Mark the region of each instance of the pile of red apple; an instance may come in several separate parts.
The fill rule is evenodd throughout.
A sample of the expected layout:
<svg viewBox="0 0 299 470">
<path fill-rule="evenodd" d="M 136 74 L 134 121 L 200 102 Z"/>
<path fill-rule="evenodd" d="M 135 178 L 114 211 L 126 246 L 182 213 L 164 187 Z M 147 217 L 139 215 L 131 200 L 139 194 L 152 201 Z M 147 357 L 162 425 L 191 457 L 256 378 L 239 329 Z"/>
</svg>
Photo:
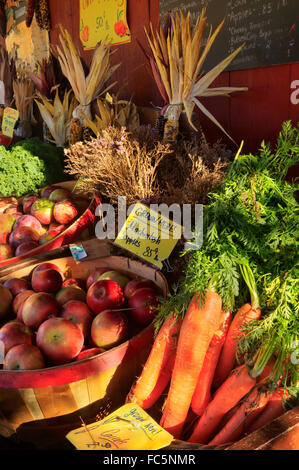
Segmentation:
<svg viewBox="0 0 299 470">
<path fill-rule="evenodd" d="M 88 200 L 73 194 L 67 189 L 55 186 L 50 186 L 42 189 L 39 194 L 37 193 L 26 196 L 17 203 L 9 205 L 0 216 L 0 261 L 8 259 L 12 257 L 22 255 L 54 239 L 70 225 L 88 206 Z"/>
<path fill-rule="evenodd" d="M 132 279 L 121 273 L 110 268 L 96 268 L 86 280 L 75 278 L 64 279 L 61 270 L 54 263 L 43 263 L 35 267 L 28 278 L 11 278 L 0 285 L 0 320 L 2 324 L 0 331 L 0 340 L 4 346 L 4 359 L 3 370 L 28 370 L 39 369 L 85 359 L 115 347 L 133 336 L 151 323 L 157 311 L 159 290 L 155 283 L 145 278 Z"/>
</svg>

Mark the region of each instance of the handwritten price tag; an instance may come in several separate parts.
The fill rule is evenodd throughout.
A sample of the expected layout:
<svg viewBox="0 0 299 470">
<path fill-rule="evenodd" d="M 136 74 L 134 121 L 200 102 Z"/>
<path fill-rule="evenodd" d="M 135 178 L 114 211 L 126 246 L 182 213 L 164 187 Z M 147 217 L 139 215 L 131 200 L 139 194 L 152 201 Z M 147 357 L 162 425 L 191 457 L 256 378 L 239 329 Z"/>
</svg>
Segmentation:
<svg viewBox="0 0 299 470">
<path fill-rule="evenodd" d="M 7 136 L 12 138 L 15 125 L 18 119 L 19 115 L 18 111 L 12 108 L 8 107 L 4 109 L 2 124 L 2 131 L 3 135 Z"/>
<path fill-rule="evenodd" d="M 137 203 L 121 229 L 114 243 L 142 258 L 146 260 L 150 263 L 161 268 L 163 267 L 162 261 L 167 260 L 181 236 L 183 230 L 182 226 L 171 221 L 171 220 L 146 206 L 140 203 Z"/>
<path fill-rule="evenodd" d="M 102 420 L 74 430 L 68 433 L 65 437 L 79 450 L 156 450 L 168 446 L 173 440 L 173 436 L 166 431 L 161 427 L 141 408 L 137 405 L 133 404 L 126 404 Z"/>
</svg>

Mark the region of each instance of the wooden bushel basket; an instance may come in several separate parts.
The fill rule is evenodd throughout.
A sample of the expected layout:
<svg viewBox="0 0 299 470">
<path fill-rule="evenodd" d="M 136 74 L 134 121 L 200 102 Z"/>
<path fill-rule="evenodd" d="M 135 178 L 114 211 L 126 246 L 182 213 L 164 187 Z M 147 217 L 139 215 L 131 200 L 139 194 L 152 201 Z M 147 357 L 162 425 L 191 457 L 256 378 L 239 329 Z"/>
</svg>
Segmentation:
<svg viewBox="0 0 299 470">
<path fill-rule="evenodd" d="M 67 432 L 81 425 L 83 420 L 86 424 L 104 416 L 122 405 L 135 377 L 139 374 L 152 346 L 154 327 L 150 325 L 122 344 L 96 356 L 80 361 L 34 371 L 8 371 L 0 370 L 0 436 L 16 438 L 21 441 L 33 443 L 37 448 L 59 445 L 64 442 Z M 74 277 L 84 279 L 97 267 L 108 267 L 128 275 L 132 278 L 139 276 L 150 279 L 159 287 L 162 295 L 166 296 L 168 288 L 166 279 L 160 272 L 141 262 L 118 256 L 111 256 L 76 264 L 72 257 L 50 260 L 61 269 L 65 277 Z M 14 277 L 27 277 L 37 264 L 15 271 Z M 0 278 L 1 283 L 9 277 Z"/>
<path fill-rule="evenodd" d="M 89 205 L 82 215 L 75 219 L 73 223 L 70 225 L 62 232 L 49 242 L 39 246 L 32 250 L 20 256 L 11 258 L 0 262 L 0 267 L 7 266 L 42 253 L 45 253 L 68 244 L 76 240 L 84 230 L 92 225 L 95 219 L 95 211 L 97 206 L 101 204 L 100 198 L 96 196 L 91 200 Z M 51 185 L 54 186 L 61 187 L 72 191 L 77 181 L 68 181 Z M 2 206 L 0 212 L 3 212 L 7 206 Z"/>
</svg>

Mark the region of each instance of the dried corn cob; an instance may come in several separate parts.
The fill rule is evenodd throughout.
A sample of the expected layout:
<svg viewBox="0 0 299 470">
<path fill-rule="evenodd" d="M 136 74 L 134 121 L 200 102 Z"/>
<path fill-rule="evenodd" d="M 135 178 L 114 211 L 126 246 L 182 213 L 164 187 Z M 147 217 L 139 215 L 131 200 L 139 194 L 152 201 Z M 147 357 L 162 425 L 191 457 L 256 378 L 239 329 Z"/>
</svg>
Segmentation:
<svg viewBox="0 0 299 470">
<path fill-rule="evenodd" d="M 34 16 L 36 0 L 27 0 L 26 13 L 26 25 L 28 28 L 30 27 Z"/>
<path fill-rule="evenodd" d="M 38 24 L 41 29 L 50 30 L 51 30 L 51 22 L 50 17 L 49 4 L 48 0 L 36 0 L 35 3 L 35 9 L 36 19 Z"/>
<path fill-rule="evenodd" d="M 70 125 L 69 138 L 68 136 L 69 145 L 72 145 L 82 140 L 82 127 L 80 121 L 80 119 L 76 118 L 72 118 Z"/>
</svg>

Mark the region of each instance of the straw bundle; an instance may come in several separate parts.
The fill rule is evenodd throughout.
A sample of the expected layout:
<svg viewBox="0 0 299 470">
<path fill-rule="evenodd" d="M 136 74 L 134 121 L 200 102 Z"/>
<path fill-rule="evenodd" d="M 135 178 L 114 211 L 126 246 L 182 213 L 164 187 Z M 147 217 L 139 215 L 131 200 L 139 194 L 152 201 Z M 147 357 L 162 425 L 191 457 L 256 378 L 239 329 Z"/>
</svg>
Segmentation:
<svg viewBox="0 0 299 470">
<path fill-rule="evenodd" d="M 246 91 L 247 88 L 228 87 L 208 88 L 211 84 L 229 64 L 243 48 L 244 44 L 227 57 L 207 73 L 202 74 L 202 68 L 206 58 L 213 44 L 223 25 L 223 20 L 213 33 L 211 26 L 206 44 L 203 46 L 203 36 L 207 18 L 205 16 L 206 8 L 204 8 L 193 27 L 190 11 L 185 17 L 181 11 L 171 18 L 171 26 L 166 33 L 161 27 L 155 34 L 151 23 L 149 33 L 145 30 L 146 35 L 153 56 L 148 56 L 153 74 L 162 96 L 168 102 L 168 113 L 178 120 L 180 113 L 184 110 L 191 126 L 197 130 L 192 121 L 192 114 L 195 105 L 224 132 L 227 136 L 231 138 L 216 119 L 198 99 L 199 97 L 222 96 L 230 96 L 230 93 L 238 91 Z"/>
<path fill-rule="evenodd" d="M 67 143 L 70 121 L 71 123 L 72 114 L 77 102 L 74 96 L 72 98 L 70 102 L 69 99 L 71 91 L 65 92 L 63 100 L 61 102 L 57 88 L 53 104 L 44 96 L 41 93 L 37 92 L 38 98 L 42 101 L 35 100 L 36 103 L 40 111 L 41 115 L 49 130 L 57 147 L 64 147 Z"/>
<path fill-rule="evenodd" d="M 90 103 L 102 93 L 108 91 L 116 82 L 111 84 L 104 89 L 105 84 L 120 64 L 113 66 L 110 65 L 111 54 L 110 45 L 106 45 L 102 42 L 98 43 L 97 47 L 95 48 L 90 67 L 89 72 L 86 77 L 79 53 L 73 42 L 71 37 L 67 30 L 60 26 L 61 33 L 59 36 L 61 47 L 57 46 L 58 55 L 58 59 L 63 73 L 69 81 L 75 96 L 79 104 L 79 106 L 74 117 L 83 118 L 80 114 L 80 109 L 91 119 Z"/>
<path fill-rule="evenodd" d="M 13 80 L 13 89 L 15 105 L 19 113 L 19 117 L 20 121 L 26 121 L 30 122 L 34 120 L 33 117 L 33 103 L 34 87 L 34 83 L 26 78 L 24 73 L 20 72 L 15 80 Z"/>
</svg>

